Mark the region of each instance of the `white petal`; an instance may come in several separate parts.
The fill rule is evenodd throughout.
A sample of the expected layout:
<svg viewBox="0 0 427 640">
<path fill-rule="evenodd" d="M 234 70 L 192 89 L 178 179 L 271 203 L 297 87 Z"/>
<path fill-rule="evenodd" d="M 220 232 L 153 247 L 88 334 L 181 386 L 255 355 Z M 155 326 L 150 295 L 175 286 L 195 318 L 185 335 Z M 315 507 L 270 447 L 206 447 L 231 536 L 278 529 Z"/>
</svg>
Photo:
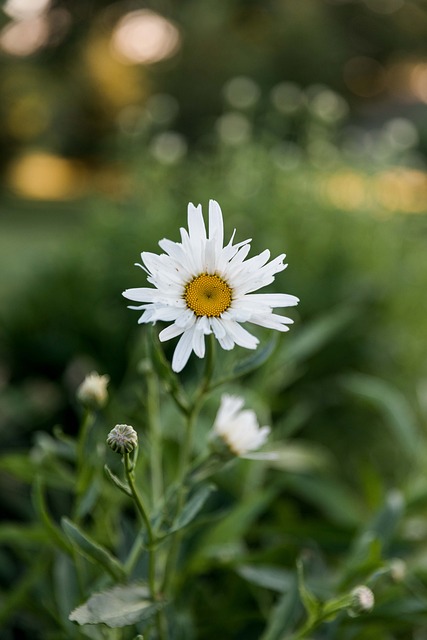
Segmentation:
<svg viewBox="0 0 427 640">
<path fill-rule="evenodd" d="M 273 293 L 267 294 L 247 294 L 244 298 L 244 300 L 254 303 L 255 307 L 259 303 L 267 305 L 273 308 L 278 307 L 284 307 L 295 306 L 299 303 L 299 299 L 296 296 L 288 294 Z"/>
<path fill-rule="evenodd" d="M 205 336 L 203 332 L 203 329 L 199 326 L 199 322 L 197 322 L 193 336 L 193 348 L 194 352 L 199 358 L 203 358 L 205 354 Z"/>
<path fill-rule="evenodd" d="M 218 340 L 222 338 L 226 335 L 226 331 L 222 323 L 219 319 L 215 317 L 211 317 L 209 321 L 215 336 Z"/>
<path fill-rule="evenodd" d="M 276 314 L 271 313 L 265 314 L 253 315 L 250 320 L 251 323 L 267 328 L 285 332 L 289 330 L 288 324 L 293 324 L 294 321 L 292 319 Z"/>
<path fill-rule="evenodd" d="M 121 293 L 126 298 L 134 301 L 141 302 L 153 302 L 158 300 L 160 294 L 158 290 L 153 288 L 130 288 Z"/>
<path fill-rule="evenodd" d="M 189 329 L 183 333 L 175 349 L 172 361 L 172 370 L 178 373 L 184 368 L 187 363 L 192 351 L 193 347 L 193 339 L 195 328 L 194 326 Z"/>
<path fill-rule="evenodd" d="M 218 203 L 214 200 L 209 200 L 209 238 L 214 240 L 217 251 L 222 250 L 224 239 L 224 230 L 222 212 L 220 207 Z"/>
<path fill-rule="evenodd" d="M 225 350 L 232 350 L 234 347 L 235 343 L 232 337 L 227 333 L 224 336 L 220 337 L 216 336 L 217 339 L 221 347 Z"/>
<path fill-rule="evenodd" d="M 215 244 L 213 239 L 206 240 L 205 249 L 205 254 L 203 260 L 203 271 L 209 274 L 215 273 L 216 269 L 216 249 Z"/>
<path fill-rule="evenodd" d="M 251 334 L 239 324 L 232 319 L 227 319 L 222 322 L 227 333 L 237 345 L 250 349 L 255 349 L 260 341 L 256 337 Z"/>
<path fill-rule="evenodd" d="M 188 227 L 190 239 L 193 241 L 200 242 L 206 240 L 206 230 L 202 212 L 202 207 L 200 204 L 196 206 L 189 202 L 188 209 Z"/>
<path fill-rule="evenodd" d="M 178 327 L 175 323 L 171 325 L 162 330 L 159 335 L 159 339 L 162 343 L 163 342 L 167 341 L 180 335 L 186 330 L 182 329 L 184 328 Z"/>
<path fill-rule="evenodd" d="M 177 325 L 185 330 L 189 328 L 195 323 L 196 319 L 196 317 L 193 311 L 189 309 L 185 309 L 185 311 L 182 311 L 179 317 L 177 318 L 176 323 Z"/>
</svg>

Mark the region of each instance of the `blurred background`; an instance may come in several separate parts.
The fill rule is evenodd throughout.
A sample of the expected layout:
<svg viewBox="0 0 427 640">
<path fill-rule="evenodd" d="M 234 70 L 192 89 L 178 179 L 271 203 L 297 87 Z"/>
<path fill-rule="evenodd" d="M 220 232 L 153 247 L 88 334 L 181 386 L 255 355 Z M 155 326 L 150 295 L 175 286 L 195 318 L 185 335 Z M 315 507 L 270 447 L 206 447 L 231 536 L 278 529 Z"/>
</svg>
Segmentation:
<svg viewBox="0 0 427 640">
<path fill-rule="evenodd" d="M 159 237 L 177 238 L 178 227 L 185 222 L 186 203 L 218 199 L 225 213 L 228 233 L 237 225 L 239 238 L 253 237 L 254 250 L 287 251 L 290 265 L 278 288 L 301 296 L 297 320 L 302 328 L 317 317 L 348 318 L 310 359 L 294 391 L 329 409 L 337 403 L 336 394 L 324 392 L 341 371 L 356 370 L 394 380 L 403 392 L 426 401 L 426 287 L 425 248 L 427 228 L 427 8 L 421 0 L 252 0 L 159 2 L 87 0 L 6 0 L 1 6 L 0 55 L 1 110 L 0 281 L 0 427 L 5 444 L 15 449 L 28 441 L 34 431 L 57 420 L 73 423 L 73 392 L 85 373 L 94 367 L 120 385 L 138 331 L 136 314 L 127 310 L 120 291 L 141 284 L 141 274 L 133 266 L 142 250 L 155 250 Z"/>
<path fill-rule="evenodd" d="M 209 197 L 220 201 L 228 237 L 236 226 L 238 241 L 252 237 L 254 253 L 269 247 L 273 255 L 286 251 L 290 266 L 273 287 L 300 297 L 302 303 L 291 312 L 296 323 L 261 376 L 247 379 L 248 398 L 273 429 L 274 440 L 288 438 L 318 446 L 334 462 L 322 482 L 310 473 L 319 461 L 311 449 L 303 449 L 282 468 L 285 491 L 264 526 L 287 531 L 290 538 L 277 556 L 293 567 L 296 549 L 314 530 L 334 562 L 356 529 L 396 486 L 415 496 L 400 549 L 411 549 L 427 535 L 426 503 L 427 329 L 427 6 L 424 0 L 193 0 L 170 1 L 44 0 L 5 0 L 0 10 L 0 301 L 0 433 L 4 455 L 0 463 L 2 511 L 8 519 L 29 522 L 34 515 L 28 493 L 38 461 L 47 459 L 50 441 L 39 434 L 59 423 L 71 435 L 79 421 L 74 391 L 89 370 L 110 375 L 113 398 L 105 422 L 141 425 L 133 384 L 143 331 L 120 293 L 126 288 L 145 285 L 143 274 L 133 266 L 142 250 L 158 251 L 157 242 L 164 236 L 178 241 L 178 227 L 185 225 L 187 202 L 202 203 L 206 211 Z M 11 574 L 23 572 L 21 555 L 12 561 L 3 555 L 1 577 L 5 595 Z M 415 561 L 422 580 L 427 576 L 425 549 Z M 38 613 L 23 613 L 23 628 L 33 629 Z M 244 484 L 237 475 L 225 489 L 235 496 Z M 194 358 L 184 375 L 190 378 L 198 369 Z M 375 634 L 371 638 L 415 638 Z M 18 457 L 32 446 L 31 458 Z"/>
<path fill-rule="evenodd" d="M 122 384 L 138 331 L 136 314 L 127 310 L 120 291 L 142 283 L 140 272 L 133 267 L 141 250 L 155 250 L 159 237 L 177 238 L 178 226 L 184 224 L 187 203 L 218 199 L 225 213 L 228 234 L 236 225 L 239 239 L 253 237 L 254 250 L 287 251 L 290 267 L 277 286 L 301 297 L 296 328 L 285 341 L 291 350 L 299 331 L 315 323 L 313 342 L 302 368 L 290 383 L 293 400 L 307 404 L 308 432 L 339 451 L 356 442 L 363 454 L 373 445 L 361 436 L 373 428 L 343 401 L 337 385 L 343 372 L 357 372 L 391 381 L 413 402 L 427 404 L 425 243 L 427 231 L 427 8 L 422 0 L 252 0 L 159 2 L 88 0 L 8 0 L 2 3 L 0 21 L 1 144 L 0 245 L 0 428 L 5 448 L 18 448 L 30 442 L 34 431 L 58 421 L 73 429 L 75 387 L 93 367 L 111 376 L 113 387 Z M 396 456 L 380 455 L 381 462 L 393 476 L 396 472 Z M 335 411 L 341 424 L 337 438 Z M 276 399 L 278 414 L 285 409 Z"/>
</svg>

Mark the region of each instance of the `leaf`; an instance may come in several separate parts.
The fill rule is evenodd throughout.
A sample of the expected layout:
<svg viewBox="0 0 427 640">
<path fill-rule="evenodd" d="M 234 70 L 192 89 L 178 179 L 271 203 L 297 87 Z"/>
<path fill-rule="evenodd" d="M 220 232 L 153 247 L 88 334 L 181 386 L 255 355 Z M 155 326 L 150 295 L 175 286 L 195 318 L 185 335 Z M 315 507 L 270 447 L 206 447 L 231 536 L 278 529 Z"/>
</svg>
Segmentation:
<svg viewBox="0 0 427 640">
<path fill-rule="evenodd" d="M 53 459 L 45 460 L 42 463 L 37 460 L 37 452 L 34 448 L 30 455 L 26 454 L 16 454 L 14 453 L 5 455 L 0 458 L 0 470 L 5 471 L 11 474 L 15 477 L 28 484 L 32 484 L 36 474 L 41 475 L 44 483 L 52 487 L 69 489 L 74 487 L 75 480 L 73 475 L 66 467 L 58 461 Z"/>
<path fill-rule="evenodd" d="M 304 579 L 303 568 L 303 564 L 300 558 L 297 562 L 298 588 L 300 597 L 303 604 L 307 612 L 308 620 L 315 620 L 318 618 L 321 608 L 321 604 L 319 600 L 311 593 L 305 585 Z"/>
<path fill-rule="evenodd" d="M 263 635 L 261 636 L 261 640 L 281 640 L 294 629 L 300 615 L 301 608 L 297 580 L 293 573 L 291 583 L 288 590 L 284 593 L 272 611 L 268 621 L 267 627 Z"/>
<path fill-rule="evenodd" d="M 300 472 L 318 470 L 323 470 L 331 466 L 331 458 L 327 450 L 318 445 L 300 442 L 289 442 L 281 446 L 270 445 L 276 457 L 267 460 L 267 464 L 274 468 L 290 472 Z"/>
<path fill-rule="evenodd" d="M 111 628 L 116 628 L 128 626 L 149 619 L 164 606 L 164 602 L 153 603 L 149 596 L 148 588 L 140 583 L 133 583 L 126 585 L 119 585 L 112 588 L 92 595 L 87 602 L 73 610 L 68 618 L 79 625 L 104 623 Z"/>
<path fill-rule="evenodd" d="M 347 325 L 352 321 L 355 316 L 355 310 L 347 307 L 335 310 L 331 313 L 319 318 L 302 328 L 295 334 L 293 338 L 286 343 L 285 357 L 287 361 L 292 360 L 298 362 L 302 362 L 319 351 Z"/>
<path fill-rule="evenodd" d="M 206 484 L 201 486 L 188 502 L 186 504 L 177 519 L 168 533 L 175 532 L 187 526 L 196 516 L 202 508 L 212 492 L 216 490 L 215 486 L 211 484 Z"/>
<path fill-rule="evenodd" d="M 319 476 L 297 475 L 290 475 L 286 480 L 286 486 L 298 495 L 302 496 L 313 504 L 335 522 L 345 526 L 359 526 L 361 521 L 364 517 L 364 513 L 355 495 L 350 489 L 329 478 Z"/>
<path fill-rule="evenodd" d="M 233 375 L 236 377 L 244 376 L 254 371 L 263 365 L 267 361 L 274 351 L 278 343 L 278 338 L 276 334 L 273 334 L 273 336 L 266 344 L 266 345 L 257 350 L 254 354 L 236 364 L 233 370 Z"/>
<path fill-rule="evenodd" d="M 383 565 L 382 554 L 386 546 L 390 542 L 399 523 L 403 515 L 404 507 L 404 502 L 402 494 L 397 491 L 391 491 L 387 496 L 385 502 L 356 539 L 350 552 L 342 572 L 342 584 L 346 584 L 354 580 L 356 576 L 363 579 L 370 573 L 378 569 Z"/>
<path fill-rule="evenodd" d="M 125 570 L 118 560 L 104 547 L 96 542 L 80 529 L 77 525 L 67 518 L 62 518 L 61 525 L 67 536 L 77 547 L 80 552 L 86 557 L 102 566 L 114 579 L 119 581 L 123 580 L 126 576 Z"/>
<path fill-rule="evenodd" d="M 34 481 L 32 494 L 33 502 L 36 511 L 51 539 L 55 544 L 65 552 L 72 555 L 72 548 L 62 531 L 52 519 L 48 511 L 44 496 L 42 480 L 37 475 Z"/>
<path fill-rule="evenodd" d="M 25 525 L 10 523 L 5 523 L 0 525 L 0 543 L 12 544 L 14 546 L 22 546 L 26 547 L 35 545 L 38 546 L 41 544 L 50 544 L 51 542 L 45 528 L 38 524 Z"/>
<path fill-rule="evenodd" d="M 241 541 L 254 520 L 265 510 L 277 494 L 277 489 L 264 490 L 253 492 L 242 500 L 229 512 L 224 515 L 218 523 L 212 525 L 208 531 L 202 536 L 197 549 L 191 560 L 191 571 L 198 571 L 208 562 L 233 558 L 242 553 Z"/>
<path fill-rule="evenodd" d="M 414 413 L 403 394 L 386 382 L 375 377 L 361 374 L 346 375 L 340 380 L 343 388 L 351 393 L 364 399 L 374 407 L 383 415 L 397 442 L 409 456 L 416 457 L 420 450 L 420 435 Z"/>
<path fill-rule="evenodd" d="M 280 592 L 285 592 L 289 590 L 294 583 L 294 574 L 287 570 L 282 569 L 278 567 L 265 565 L 240 565 L 236 570 L 239 576 L 240 576 L 247 581 L 258 586 Z"/>
<path fill-rule="evenodd" d="M 109 465 L 105 464 L 104 467 L 105 472 L 107 476 L 121 491 L 127 495 L 127 496 L 132 497 L 132 494 L 130 489 L 127 483 L 125 483 L 118 478 L 111 470 L 108 466 Z"/>
</svg>

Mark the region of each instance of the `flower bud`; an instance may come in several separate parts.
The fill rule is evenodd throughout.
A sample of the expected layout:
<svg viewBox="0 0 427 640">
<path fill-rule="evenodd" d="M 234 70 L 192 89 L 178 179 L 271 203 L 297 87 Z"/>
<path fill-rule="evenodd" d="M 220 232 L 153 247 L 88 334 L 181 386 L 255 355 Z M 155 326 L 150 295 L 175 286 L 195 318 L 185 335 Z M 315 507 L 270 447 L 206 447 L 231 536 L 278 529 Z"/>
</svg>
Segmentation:
<svg viewBox="0 0 427 640">
<path fill-rule="evenodd" d="M 393 558 L 390 562 L 389 569 L 390 567 L 390 574 L 393 581 L 397 583 L 401 583 L 405 580 L 407 572 L 407 567 L 405 561 L 399 558 Z"/>
<path fill-rule="evenodd" d="M 85 408 L 94 410 L 104 407 L 108 399 L 107 386 L 109 382 L 109 375 L 100 375 L 93 371 L 92 373 L 88 374 L 80 385 L 77 390 L 77 397 L 79 401 Z"/>
<path fill-rule="evenodd" d="M 135 450 L 138 445 L 138 437 L 136 432 L 133 427 L 125 424 L 118 424 L 109 432 L 107 439 L 107 444 L 112 450 L 121 454 L 130 453 Z"/>
<path fill-rule="evenodd" d="M 349 615 L 353 617 L 366 613 L 368 613 L 373 609 L 375 602 L 374 595 L 371 589 L 365 585 L 361 585 L 354 588 L 351 593 L 351 603 L 348 610 Z"/>
</svg>

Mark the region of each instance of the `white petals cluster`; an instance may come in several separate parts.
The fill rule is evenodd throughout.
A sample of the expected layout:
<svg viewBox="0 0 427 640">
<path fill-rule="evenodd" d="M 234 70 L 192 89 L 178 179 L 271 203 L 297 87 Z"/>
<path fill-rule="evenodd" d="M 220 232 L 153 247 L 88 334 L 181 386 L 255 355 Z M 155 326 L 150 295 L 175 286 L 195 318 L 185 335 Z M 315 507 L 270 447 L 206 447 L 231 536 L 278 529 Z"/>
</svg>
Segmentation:
<svg viewBox="0 0 427 640">
<path fill-rule="evenodd" d="M 241 457 L 260 448 L 265 443 L 270 432 L 270 427 L 267 426 L 259 427 L 258 420 L 253 410 L 243 409 L 244 403 L 244 399 L 240 397 L 224 394 L 221 398 L 221 402 L 212 430 L 212 436 L 220 439 L 233 454 Z"/>
<path fill-rule="evenodd" d="M 206 230 L 201 205 L 188 204 L 188 230 L 181 228 L 181 243 L 163 239 L 158 244 L 164 252 L 159 255 L 148 252 L 141 253 L 142 263 L 138 265 L 147 273 L 147 280 L 153 287 L 127 289 L 123 293 L 124 297 L 141 304 L 130 308 L 143 311 L 138 323 L 163 321 L 172 323 L 160 332 L 159 339 L 165 341 L 180 336 L 172 361 L 172 369 L 178 373 L 184 368 L 192 352 L 202 359 L 205 354 L 205 336 L 212 333 L 224 350 L 231 350 L 235 345 L 254 350 L 260 341 L 240 325 L 246 322 L 281 331 L 287 331 L 294 320 L 272 312 L 274 308 L 294 306 L 300 301 L 293 295 L 277 293 L 258 294 L 253 292 L 272 283 L 276 274 L 286 268 L 283 254 L 270 261 L 270 253 L 267 249 L 258 255 L 246 260 L 250 249 L 250 239 L 234 244 L 234 234 L 224 247 L 224 229 L 222 213 L 218 203 L 212 199 L 209 203 L 209 226 Z"/>
</svg>

